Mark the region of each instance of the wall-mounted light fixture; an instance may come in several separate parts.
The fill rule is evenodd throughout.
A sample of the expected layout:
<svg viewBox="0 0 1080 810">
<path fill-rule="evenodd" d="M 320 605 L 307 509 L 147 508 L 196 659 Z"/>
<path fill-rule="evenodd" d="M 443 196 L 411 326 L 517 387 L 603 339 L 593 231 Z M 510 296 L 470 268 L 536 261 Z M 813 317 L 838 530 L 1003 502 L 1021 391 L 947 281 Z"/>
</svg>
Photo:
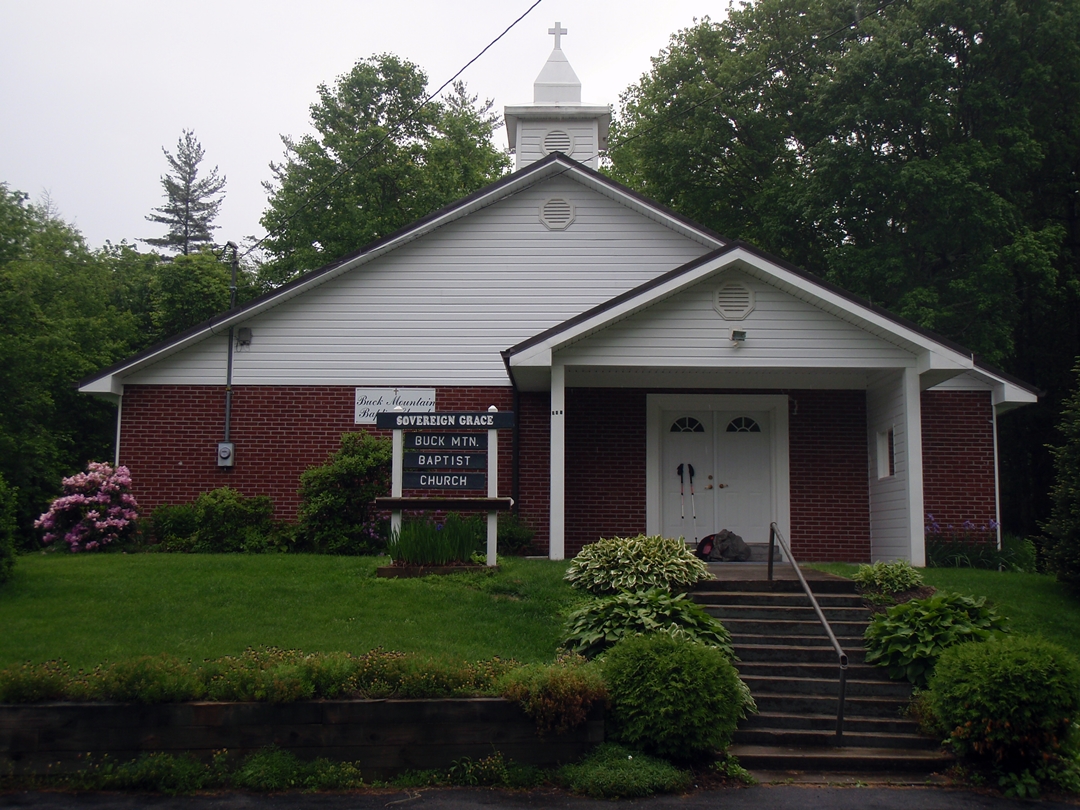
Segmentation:
<svg viewBox="0 0 1080 810">
<path fill-rule="evenodd" d="M 746 340 L 747 335 L 746 331 L 740 330 L 733 330 L 731 333 L 730 338 L 734 346 L 741 346 Z"/>
<path fill-rule="evenodd" d="M 236 339 L 239 346 L 249 346 L 252 341 L 252 330 L 248 327 L 241 327 L 237 330 Z"/>
</svg>

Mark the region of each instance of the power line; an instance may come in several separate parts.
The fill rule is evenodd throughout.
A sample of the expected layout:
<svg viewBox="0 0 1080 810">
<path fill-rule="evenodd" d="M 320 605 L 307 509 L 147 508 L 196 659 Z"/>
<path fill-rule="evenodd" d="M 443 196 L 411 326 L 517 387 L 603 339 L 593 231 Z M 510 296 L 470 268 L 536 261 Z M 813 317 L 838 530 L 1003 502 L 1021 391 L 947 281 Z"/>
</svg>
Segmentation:
<svg viewBox="0 0 1080 810">
<path fill-rule="evenodd" d="M 342 167 L 323 185 L 310 195 L 275 227 L 249 247 L 243 254 L 244 258 L 254 251 L 267 239 L 280 231 L 290 222 L 319 198 L 343 177 L 354 170 L 367 158 L 390 139 L 404 124 L 412 119 L 418 111 L 427 105 L 460 76 L 466 70 L 498 42 L 540 4 L 543 0 L 536 0 L 524 12 L 421 103 L 417 105 L 388 127 L 386 133 L 366 150 L 353 162 Z"/>
</svg>

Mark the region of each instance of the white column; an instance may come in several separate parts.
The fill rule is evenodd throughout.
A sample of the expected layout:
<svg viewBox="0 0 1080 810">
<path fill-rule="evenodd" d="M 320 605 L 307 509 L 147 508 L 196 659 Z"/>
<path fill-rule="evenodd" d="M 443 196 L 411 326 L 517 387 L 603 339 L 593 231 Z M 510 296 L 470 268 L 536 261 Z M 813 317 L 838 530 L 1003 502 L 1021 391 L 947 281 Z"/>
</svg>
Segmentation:
<svg viewBox="0 0 1080 810">
<path fill-rule="evenodd" d="M 921 395 L 919 374 L 916 368 L 905 368 L 903 382 L 904 392 L 904 410 L 907 470 L 906 474 L 910 548 L 910 563 L 916 567 L 924 567 L 926 563 L 924 530 L 925 522 L 921 416 Z"/>
<path fill-rule="evenodd" d="M 552 363 L 551 374 L 550 459 L 550 475 L 549 558 L 553 560 L 562 560 L 565 556 L 565 423 L 564 415 L 565 401 L 565 370 L 563 366 Z"/>
<path fill-rule="evenodd" d="M 392 489 L 391 496 L 395 498 L 401 498 L 403 493 L 403 430 L 395 428 L 392 433 Z M 391 511 L 391 519 L 390 528 L 391 536 L 395 536 L 401 531 L 402 517 L 402 510 L 398 508 Z M 394 410 L 401 410 L 400 406 Z"/>
</svg>

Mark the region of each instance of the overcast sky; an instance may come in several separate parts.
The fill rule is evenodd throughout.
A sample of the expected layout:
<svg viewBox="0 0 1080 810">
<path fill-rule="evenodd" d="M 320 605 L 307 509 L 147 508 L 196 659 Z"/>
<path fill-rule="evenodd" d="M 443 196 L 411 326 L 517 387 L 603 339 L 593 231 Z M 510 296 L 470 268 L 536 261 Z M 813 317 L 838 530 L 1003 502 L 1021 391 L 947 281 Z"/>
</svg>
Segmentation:
<svg viewBox="0 0 1080 810">
<path fill-rule="evenodd" d="M 310 131 L 308 113 L 319 83 L 331 84 L 363 57 L 391 51 L 426 70 L 431 90 L 439 86 L 531 6 L 533 0 L 201 0 L 0 0 L 0 180 L 40 201 L 46 192 L 62 217 L 79 228 L 92 246 L 163 235 L 162 227 L 144 219 L 163 199 L 160 179 L 168 167 L 161 147 L 174 153 L 182 129 L 193 129 L 205 151 L 204 170 L 217 166 L 228 182 L 215 236 L 219 242 L 264 235 L 258 223 L 267 198 L 260 183 L 270 179 L 268 164 L 283 157 L 280 135 L 300 136 Z M 493 99 L 497 108 L 532 101 L 532 84 L 554 45 L 547 31 L 558 20 L 567 31 L 561 47 L 583 84 L 583 102 L 617 104 L 619 95 L 650 68 L 650 58 L 667 45 L 670 35 L 704 16 L 723 18 L 728 0 L 544 0 L 462 76 L 473 94 Z M 505 130 L 499 130 L 499 146 L 505 146 Z"/>
</svg>

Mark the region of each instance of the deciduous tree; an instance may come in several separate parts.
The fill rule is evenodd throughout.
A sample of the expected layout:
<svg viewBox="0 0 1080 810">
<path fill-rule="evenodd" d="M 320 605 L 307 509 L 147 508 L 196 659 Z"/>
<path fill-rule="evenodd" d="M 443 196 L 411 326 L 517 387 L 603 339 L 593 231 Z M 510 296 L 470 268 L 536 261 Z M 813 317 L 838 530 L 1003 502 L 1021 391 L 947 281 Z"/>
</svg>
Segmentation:
<svg viewBox="0 0 1080 810">
<path fill-rule="evenodd" d="M 294 139 L 284 135 L 285 161 L 271 165 L 275 180 L 265 185 L 270 199 L 260 222 L 269 234 L 262 244 L 269 256 L 261 275 L 268 284 L 281 284 L 299 273 L 346 255 L 373 240 L 386 235 L 498 178 L 509 166 L 509 157 L 495 147 L 490 139 L 499 122 L 491 112 L 491 101 L 481 104 L 458 83 L 448 100 L 425 104 L 427 77 L 417 65 L 389 54 L 364 59 L 332 86 L 319 85 L 319 100 L 309 109 L 316 134 Z"/>
<path fill-rule="evenodd" d="M 1026 410 L 1002 431 L 1008 490 L 1023 529 L 1034 530 L 1038 511 L 1046 509 L 1050 464 L 1044 450 L 1073 359 L 1080 351 L 1080 19 L 1079 0 L 970 0 L 883 0 L 876 9 L 838 0 L 761 0 L 733 9 L 723 23 L 707 20 L 676 34 L 645 77 L 627 91 L 612 136 L 612 173 L 620 180 L 731 237 L 746 239 L 950 338 L 1049 392 L 1044 406 Z"/>
</svg>

